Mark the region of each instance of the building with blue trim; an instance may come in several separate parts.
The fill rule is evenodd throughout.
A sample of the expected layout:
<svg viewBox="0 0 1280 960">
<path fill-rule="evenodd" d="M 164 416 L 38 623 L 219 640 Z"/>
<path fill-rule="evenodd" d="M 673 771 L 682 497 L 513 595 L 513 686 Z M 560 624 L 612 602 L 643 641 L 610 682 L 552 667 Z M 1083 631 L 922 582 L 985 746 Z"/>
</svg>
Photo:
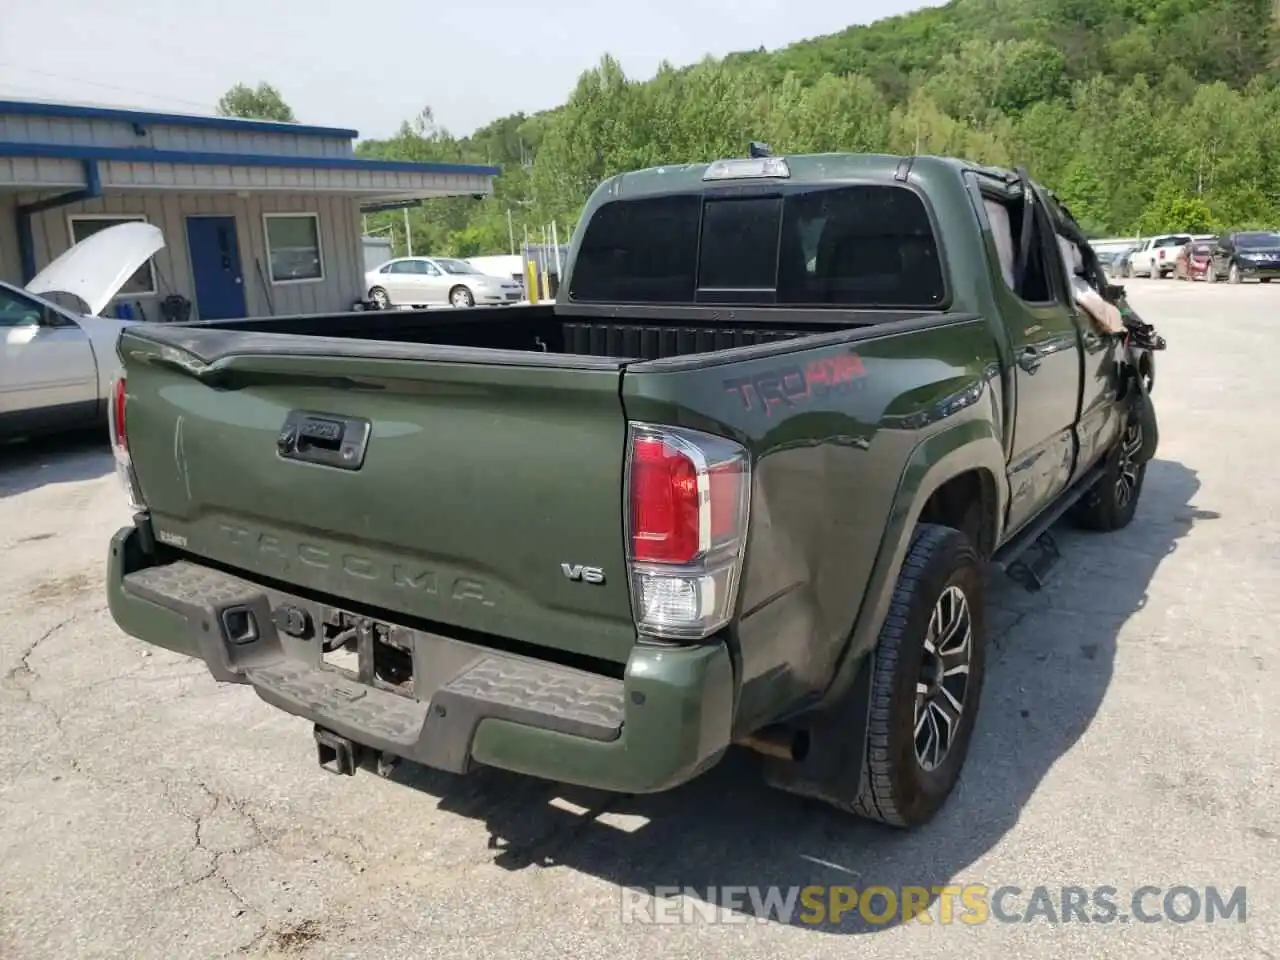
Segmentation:
<svg viewBox="0 0 1280 960">
<path fill-rule="evenodd" d="M 167 246 L 129 280 L 118 298 L 147 319 L 160 319 L 159 302 L 174 293 L 190 301 L 192 319 L 342 311 L 365 295 L 360 211 L 408 205 L 434 197 L 490 194 L 497 167 L 373 160 L 354 156 L 355 130 L 284 123 L 41 102 L 0 100 L 0 279 L 20 286 L 74 243 L 121 220 L 145 220 L 162 228 Z"/>
</svg>

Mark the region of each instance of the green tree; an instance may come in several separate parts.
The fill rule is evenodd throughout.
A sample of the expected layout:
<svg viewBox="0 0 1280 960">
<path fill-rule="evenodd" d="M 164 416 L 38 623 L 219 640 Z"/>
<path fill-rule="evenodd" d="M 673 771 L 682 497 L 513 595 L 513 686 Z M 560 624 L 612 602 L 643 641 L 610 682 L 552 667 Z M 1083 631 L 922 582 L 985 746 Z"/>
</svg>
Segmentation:
<svg viewBox="0 0 1280 960">
<path fill-rule="evenodd" d="M 1211 209 L 1201 198 L 1187 194 L 1171 183 L 1166 182 L 1158 187 L 1155 194 L 1139 218 L 1136 225 L 1140 234 L 1150 234 L 1177 231 L 1203 233 L 1217 228 Z"/>
<path fill-rule="evenodd" d="M 297 120 L 292 110 L 275 87 L 265 82 L 260 82 L 254 89 L 241 82 L 230 88 L 219 100 L 216 107 L 216 113 L 221 116 L 295 123 Z"/>
<path fill-rule="evenodd" d="M 1280 49 L 1268 0 L 953 0 L 949 3 L 770 51 L 747 51 L 678 68 L 664 62 L 647 82 L 630 78 L 609 55 L 584 72 L 562 106 L 539 114 L 501 117 L 465 138 L 452 135 L 426 109 L 388 140 L 361 143 L 361 154 L 413 160 L 447 160 L 501 165 L 492 197 L 431 200 L 410 215 L 414 249 L 467 254 L 504 252 L 526 226 L 535 233 L 552 220 L 567 228 L 599 181 L 628 169 L 743 155 L 749 140 L 763 140 L 780 152 L 854 151 L 951 154 L 997 164 L 1021 164 L 1060 195 L 1090 232 L 1273 226 L 1280 222 Z M 399 213 L 369 218 L 404 233 Z"/>
</svg>

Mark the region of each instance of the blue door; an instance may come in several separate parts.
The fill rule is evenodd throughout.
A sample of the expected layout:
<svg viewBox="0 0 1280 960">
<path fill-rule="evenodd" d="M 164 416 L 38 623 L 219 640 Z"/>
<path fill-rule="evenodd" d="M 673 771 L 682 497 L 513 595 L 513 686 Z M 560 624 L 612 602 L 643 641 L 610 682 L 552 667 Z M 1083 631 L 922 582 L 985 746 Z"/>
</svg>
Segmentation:
<svg viewBox="0 0 1280 960">
<path fill-rule="evenodd" d="M 233 319 L 245 317 L 247 313 L 242 269 L 239 254 L 235 218 L 199 216 L 186 219 L 188 245 L 194 280 L 196 313 L 201 320 Z"/>
</svg>

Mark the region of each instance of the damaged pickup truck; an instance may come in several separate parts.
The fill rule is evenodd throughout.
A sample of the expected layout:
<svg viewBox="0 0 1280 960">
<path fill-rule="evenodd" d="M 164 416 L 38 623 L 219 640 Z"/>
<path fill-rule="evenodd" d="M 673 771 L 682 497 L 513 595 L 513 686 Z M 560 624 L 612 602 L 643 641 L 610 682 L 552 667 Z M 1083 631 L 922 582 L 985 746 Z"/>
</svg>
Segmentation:
<svg viewBox="0 0 1280 960">
<path fill-rule="evenodd" d="M 629 172 L 601 183 L 582 210 L 557 303 L 454 311 L 348 314 L 133 326 L 123 333 L 112 413 L 112 447 L 136 517 L 110 542 L 109 605 L 117 625 L 135 638 L 203 660 L 216 680 L 249 685 L 266 702 L 312 723 L 321 763 L 347 773 L 404 759 L 461 774 L 478 764 L 625 794 L 668 790 L 708 770 L 736 743 L 761 753 L 767 783 L 900 828 L 927 822 L 954 788 L 973 734 L 985 669 L 984 583 L 988 564 L 1009 565 L 1064 515 L 1089 530 L 1114 531 L 1132 522 L 1154 446 L 1152 343 L 1129 330 L 1099 332 L 1071 296 L 1081 277 L 1113 304 L 1123 304 L 1067 212 L 1027 175 L 944 158 L 767 155 Z"/>
</svg>

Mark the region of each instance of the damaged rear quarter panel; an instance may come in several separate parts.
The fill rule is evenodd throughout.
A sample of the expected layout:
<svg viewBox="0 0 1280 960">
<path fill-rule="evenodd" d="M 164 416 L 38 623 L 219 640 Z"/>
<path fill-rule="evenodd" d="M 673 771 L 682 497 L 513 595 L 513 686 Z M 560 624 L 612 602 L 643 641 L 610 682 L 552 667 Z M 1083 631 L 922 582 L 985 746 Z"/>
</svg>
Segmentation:
<svg viewBox="0 0 1280 960">
<path fill-rule="evenodd" d="M 623 377 L 623 401 L 628 419 L 680 425 L 731 437 L 748 446 L 753 465 L 750 529 L 735 621 L 729 631 L 742 687 L 734 726 L 738 732 L 754 729 L 805 698 L 826 690 L 863 604 L 907 467 L 923 440 L 970 420 L 998 424 L 1002 407 L 996 349 L 988 324 L 977 316 L 940 316 L 937 326 L 884 335 L 852 332 L 840 342 L 798 349 L 796 344 L 779 345 L 766 355 L 713 365 L 662 372 L 662 362 L 636 365 Z"/>
</svg>

